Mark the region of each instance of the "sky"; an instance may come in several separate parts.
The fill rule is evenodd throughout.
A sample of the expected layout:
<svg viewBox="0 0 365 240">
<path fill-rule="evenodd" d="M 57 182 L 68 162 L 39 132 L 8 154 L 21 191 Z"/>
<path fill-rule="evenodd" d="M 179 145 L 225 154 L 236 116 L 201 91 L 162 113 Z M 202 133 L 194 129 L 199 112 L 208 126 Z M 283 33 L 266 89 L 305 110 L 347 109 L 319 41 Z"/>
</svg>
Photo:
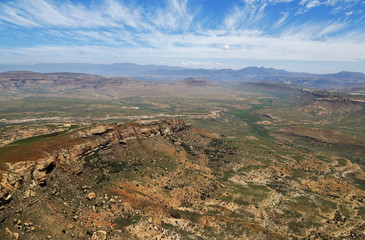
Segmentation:
<svg viewBox="0 0 365 240">
<path fill-rule="evenodd" d="M 142 64 L 152 64 L 176 66 L 191 68 L 227 68 L 238 69 L 249 66 L 263 66 L 302 72 L 325 73 L 344 71 L 365 72 L 365 0 L 359 0 L 57 0 L 0 0 L 0 64 L 72 63 L 100 63 L 105 64 L 127 62 Z"/>
</svg>

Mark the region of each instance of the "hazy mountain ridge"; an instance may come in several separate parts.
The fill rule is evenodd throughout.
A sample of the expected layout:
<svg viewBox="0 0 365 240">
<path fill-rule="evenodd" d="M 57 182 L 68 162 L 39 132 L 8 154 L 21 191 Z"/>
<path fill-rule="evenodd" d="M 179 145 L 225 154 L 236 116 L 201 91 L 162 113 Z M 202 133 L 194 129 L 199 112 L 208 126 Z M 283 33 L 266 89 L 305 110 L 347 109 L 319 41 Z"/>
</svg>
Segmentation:
<svg viewBox="0 0 365 240">
<path fill-rule="evenodd" d="M 365 74 L 360 72 L 348 72 L 344 71 L 336 73 L 326 74 L 315 74 L 296 72 L 290 72 L 282 69 L 278 69 L 261 67 L 248 67 L 237 70 L 227 69 L 193 69 L 177 67 L 173 67 L 160 65 L 141 65 L 130 63 L 100 64 L 71 63 L 59 64 L 45 64 L 42 63 L 33 65 L 0 65 L 0 71 L 33 71 L 42 73 L 59 72 L 66 72 L 95 74 L 110 77 L 123 76 L 147 81 L 156 80 L 180 80 L 188 78 L 198 78 L 217 81 L 250 81 L 255 80 L 271 82 L 286 83 L 303 86 L 313 87 L 332 88 L 361 87 L 365 85 Z"/>
</svg>

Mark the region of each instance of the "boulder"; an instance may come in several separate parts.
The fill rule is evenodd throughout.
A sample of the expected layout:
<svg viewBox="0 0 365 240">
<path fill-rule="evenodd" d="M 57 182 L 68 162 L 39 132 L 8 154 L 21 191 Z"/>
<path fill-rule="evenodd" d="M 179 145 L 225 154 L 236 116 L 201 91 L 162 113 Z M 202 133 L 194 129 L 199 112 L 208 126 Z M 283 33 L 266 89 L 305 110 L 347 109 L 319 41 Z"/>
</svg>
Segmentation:
<svg viewBox="0 0 365 240">
<path fill-rule="evenodd" d="M 96 198 L 96 194 L 93 192 L 91 192 L 85 197 L 89 200 L 94 200 Z"/>
</svg>

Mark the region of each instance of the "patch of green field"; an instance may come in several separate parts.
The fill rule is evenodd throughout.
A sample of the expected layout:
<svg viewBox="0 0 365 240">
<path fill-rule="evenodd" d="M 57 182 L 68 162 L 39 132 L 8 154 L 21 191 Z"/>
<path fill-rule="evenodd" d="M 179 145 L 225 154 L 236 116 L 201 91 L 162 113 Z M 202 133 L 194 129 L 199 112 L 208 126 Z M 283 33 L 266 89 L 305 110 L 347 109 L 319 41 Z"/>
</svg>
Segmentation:
<svg viewBox="0 0 365 240">
<path fill-rule="evenodd" d="M 257 122 L 261 120 L 255 113 L 254 115 L 254 111 L 262 109 L 272 105 L 272 99 L 262 99 L 260 100 L 261 104 L 251 105 L 251 109 L 243 110 L 233 110 L 229 113 L 231 114 L 241 121 L 243 121 L 251 128 L 253 133 L 261 137 L 266 137 L 266 138 L 270 137 L 269 135 L 269 131 L 263 126 L 262 125 L 258 125 Z"/>
<path fill-rule="evenodd" d="M 73 125 L 68 129 L 64 131 L 38 136 L 33 137 L 17 141 L 5 146 L 0 147 L 0 162 L 9 162 L 30 161 L 37 160 L 47 156 L 46 152 L 51 152 L 69 144 L 71 144 L 70 137 L 67 133 L 72 129 L 78 127 L 77 125 Z"/>
<path fill-rule="evenodd" d="M 25 145 L 42 141 L 46 141 L 63 134 L 69 131 L 67 129 L 66 131 L 58 132 L 53 133 L 39 136 L 31 137 L 29 138 L 16 141 L 10 144 L 9 146 L 16 146 Z"/>
</svg>

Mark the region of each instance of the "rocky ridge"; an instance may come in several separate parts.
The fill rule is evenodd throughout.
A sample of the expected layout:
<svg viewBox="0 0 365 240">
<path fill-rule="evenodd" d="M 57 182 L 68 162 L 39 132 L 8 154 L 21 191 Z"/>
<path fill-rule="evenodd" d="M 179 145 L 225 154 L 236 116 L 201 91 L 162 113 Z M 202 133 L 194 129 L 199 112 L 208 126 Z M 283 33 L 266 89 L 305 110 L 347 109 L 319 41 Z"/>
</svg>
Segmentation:
<svg viewBox="0 0 365 240">
<path fill-rule="evenodd" d="M 29 190 L 27 194 L 32 194 L 31 187 L 34 185 L 44 186 L 47 181 L 47 175 L 55 168 L 61 165 L 67 164 L 72 165 L 75 173 L 81 172 L 85 157 L 92 155 L 99 150 L 108 148 L 114 144 L 120 143 L 124 143 L 129 140 L 134 139 L 145 138 L 157 135 L 167 136 L 189 127 L 183 120 L 146 120 L 134 122 L 95 126 L 81 130 L 76 131 L 71 133 L 74 137 L 82 139 L 81 143 L 51 152 L 47 153 L 48 157 L 32 161 L 25 161 L 14 163 L 6 163 L 7 169 L 3 171 L 0 186 L 0 206 L 10 202 L 13 196 L 20 185 L 25 184 L 29 184 Z"/>
</svg>

